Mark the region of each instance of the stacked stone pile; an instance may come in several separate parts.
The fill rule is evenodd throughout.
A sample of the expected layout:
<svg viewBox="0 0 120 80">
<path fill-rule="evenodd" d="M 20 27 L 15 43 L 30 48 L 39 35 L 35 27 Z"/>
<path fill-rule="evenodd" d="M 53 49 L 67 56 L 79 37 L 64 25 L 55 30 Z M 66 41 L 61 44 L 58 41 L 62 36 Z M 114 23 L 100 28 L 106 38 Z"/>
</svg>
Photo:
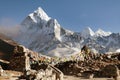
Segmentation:
<svg viewBox="0 0 120 80">
<path fill-rule="evenodd" d="M 14 53 L 11 58 L 10 61 L 10 65 L 9 65 L 11 70 L 22 71 L 22 72 L 27 69 L 30 69 L 30 65 L 29 61 L 28 52 L 27 52 L 23 50 L 27 50 L 22 46 L 17 46 L 14 51 Z"/>
</svg>

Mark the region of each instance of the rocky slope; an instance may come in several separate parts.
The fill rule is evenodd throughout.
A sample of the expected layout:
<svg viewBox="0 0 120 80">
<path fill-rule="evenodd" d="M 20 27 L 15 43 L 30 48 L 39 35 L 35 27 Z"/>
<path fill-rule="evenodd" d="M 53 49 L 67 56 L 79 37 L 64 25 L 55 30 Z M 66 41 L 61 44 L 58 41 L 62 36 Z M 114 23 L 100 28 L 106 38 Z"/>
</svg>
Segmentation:
<svg viewBox="0 0 120 80">
<path fill-rule="evenodd" d="M 0 59 L 7 60 L 8 60 L 12 57 L 11 56 L 13 53 L 15 46 L 19 45 L 14 41 L 12 40 L 8 37 L 0 33 Z"/>
</svg>

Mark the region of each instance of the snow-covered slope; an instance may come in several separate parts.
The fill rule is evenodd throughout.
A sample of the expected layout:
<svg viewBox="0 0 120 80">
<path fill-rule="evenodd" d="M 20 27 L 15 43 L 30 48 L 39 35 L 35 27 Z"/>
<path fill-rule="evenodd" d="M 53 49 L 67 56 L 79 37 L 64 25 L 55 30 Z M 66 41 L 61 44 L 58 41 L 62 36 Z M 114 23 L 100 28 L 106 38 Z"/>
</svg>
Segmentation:
<svg viewBox="0 0 120 80">
<path fill-rule="evenodd" d="M 94 31 L 91 31 L 93 30 L 89 27 L 87 27 L 81 32 L 81 36 L 85 38 L 91 37 L 95 35 Z"/>
<path fill-rule="evenodd" d="M 79 38 L 72 35 L 75 33 L 69 30 L 67 30 L 61 27 L 59 23 L 58 23 L 56 19 L 53 19 L 48 16 L 43 10 L 42 8 L 38 8 L 37 10 L 27 16 L 23 22 L 21 24 L 20 32 L 18 36 L 20 36 L 15 38 L 16 41 L 32 50 L 45 54 L 51 56 L 60 56 L 58 57 L 66 55 L 65 52 L 66 50 L 66 53 L 69 52 L 68 54 L 73 54 L 71 53 L 77 52 L 78 49 L 74 49 L 74 45 L 75 47 L 76 45 L 73 41 L 73 43 L 70 42 L 74 40 L 72 39 Z"/>
<path fill-rule="evenodd" d="M 120 52 L 120 49 L 117 49 L 116 52 Z"/>
<path fill-rule="evenodd" d="M 43 10 L 43 9 L 39 7 L 37 10 L 27 16 L 23 22 L 21 23 L 21 27 L 19 32 L 20 32 L 18 36 L 13 39 L 15 40 L 26 47 L 30 49 L 41 53 L 47 55 L 52 56 L 56 56 L 61 57 L 73 54 L 80 52 L 82 46 L 86 44 L 87 45 L 90 47 L 93 52 L 97 52 L 104 53 L 110 51 L 115 51 L 120 48 L 120 44 L 119 46 L 120 40 L 120 34 L 108 32 L 106 32 L 100 29 L 99 30 L 95 32 L 89 27 L 85 28 L 82 32 L 79 33 L 68 30 L 65 29 L 61 27 L 61 26 L 56 19 L 53 19 L 48 16 Z"/>
<path fill-rule="evenodd" d="M 104 36 L 108 36 L 113 33 L 109 32 L 106 32 L 101 29 L 98 29 L 95 33 L 96 36 L 102 36 L 100 37 Z"/>
</svg>

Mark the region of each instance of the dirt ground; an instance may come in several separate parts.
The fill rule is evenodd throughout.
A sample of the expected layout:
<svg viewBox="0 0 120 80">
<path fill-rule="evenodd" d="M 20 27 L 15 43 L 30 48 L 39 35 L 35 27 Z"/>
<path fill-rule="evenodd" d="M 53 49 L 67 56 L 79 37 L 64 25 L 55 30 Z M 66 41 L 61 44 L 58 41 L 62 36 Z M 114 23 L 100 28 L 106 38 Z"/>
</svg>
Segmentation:
<svg viewBox="0 0 120 80">
<path fill-rule="evenodd" d="M 0 76 L 0 80 L 18 80 L 18 78 L 21 74 L 22 76 L 22 73 L 17 71 L 5 70 L 3 75 L 5 76 Z"/>
<path fill-rule="evenodd" d="M 64 80 L 115 80 L 111 78 L 99 78 L 87 79 L 79 77 L 71 76 L 64 76 Z M 19 78 L 13 77 L 0 77 L 0 80 L 17 80 Z M 119 78 L 118 80 L 120 80 Z"/>
<path fill-rule="evenodd" d="M 5 72 L 6 74 L 4 77 L 0 76 L 0 80 L 18 80 L 18 75 L 19 77 L 22 73 L 21 72 L 13 71 L 6 70 Z M 89 79 L 80 77 L 72 76 L 64 75 L 64 80 L 115 80 L 111 78 L 97 78 Z M 120 80 L 120 78 L 118 79 L 119 80 Z"/>
<path fill-rule="evenodd" d="M 66 76 L 65 74 L 64 79 L 65 80 L 115 80 L 111 78 L 99 78 L 87 79 L 80 77 L 70 76 Z M 119 78 L 118 80 L 120 80 Z"/>
</svg>

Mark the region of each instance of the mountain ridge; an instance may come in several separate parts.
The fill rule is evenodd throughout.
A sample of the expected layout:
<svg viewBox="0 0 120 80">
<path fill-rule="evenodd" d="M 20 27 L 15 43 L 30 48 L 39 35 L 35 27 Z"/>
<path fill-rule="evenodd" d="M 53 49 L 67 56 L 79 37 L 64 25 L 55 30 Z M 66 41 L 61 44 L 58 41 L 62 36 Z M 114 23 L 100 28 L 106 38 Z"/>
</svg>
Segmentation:
<svg viewBox="0 0 120 80">
<path fill-rule="evenodd" d="M 75 32 L 68 30 L 67 30 L 62 27 L 61 26 L 56 19 L 53 19 L 48 16 L 43 10 L 42 8 L 38 8 L 38 10 L 34 11 L 35 12 L 29 14 L 21 24 L 22 26 L 20 30 L 21 33 L 20 33 L 18 38 L 17 36 L 15 40 L 19 43 L 32 50 L 35 51 L 51 56 L 57 56 L 61 57 L 63 56 L 70 55 L 74 54 L 79 53 L 82 47 L 82 46 L 87 45 L 92 49 L 90 50 L 95 50 L 101 53 L 109 52 L 112 47 L 113 50 L 113 52 L 114 51 L 120 47 L 115 41 L 113 41 L 111 37 L 116 36 L 117 34 L 116 32 L 114 35 L 110 32 L 106 32 L 100 29 L 99 30 L 95 32 L 89 27 L 85 28 L 86 29 L 81 32 Z M 118 34 L 118 37 L 115 37 L 117 40 L 118 43 L 120 41 L 117 39 L 119 36 Z M 113 44 L 115 45 L 114 50 L 112 45 Z M 32 16 L 29 15 L 33 14 L 32 15 Z M 39 15 L 36 15 L 37 14 Z"/>
</svg>

